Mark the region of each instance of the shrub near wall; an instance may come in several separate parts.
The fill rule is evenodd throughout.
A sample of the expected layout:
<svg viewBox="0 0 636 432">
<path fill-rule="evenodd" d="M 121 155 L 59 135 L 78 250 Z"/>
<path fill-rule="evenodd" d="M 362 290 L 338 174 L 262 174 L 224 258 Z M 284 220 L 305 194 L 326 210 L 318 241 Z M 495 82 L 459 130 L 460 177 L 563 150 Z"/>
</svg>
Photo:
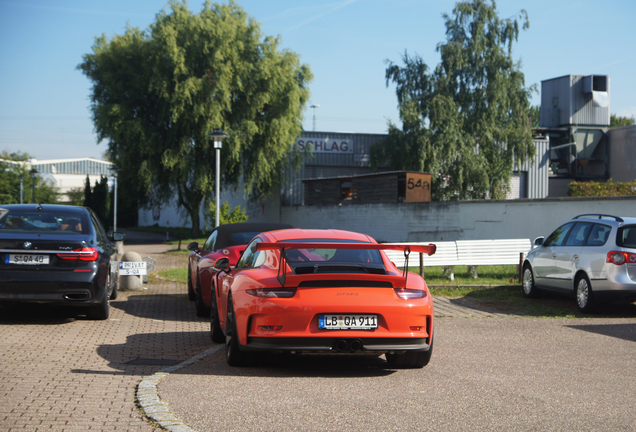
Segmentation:
<svg viewBox="0 0 636 432">
<path fill-rule="evenodd" d="M 597 197 L 620 196 L 636 196 L 636 181 L 631 182 L 615 183 L 610 178 L 608 181 L 603 183 L 599 182 L 571 182 L 568 186 L 568 191 L 567 193 L 569 197 Z"/>
</svg>

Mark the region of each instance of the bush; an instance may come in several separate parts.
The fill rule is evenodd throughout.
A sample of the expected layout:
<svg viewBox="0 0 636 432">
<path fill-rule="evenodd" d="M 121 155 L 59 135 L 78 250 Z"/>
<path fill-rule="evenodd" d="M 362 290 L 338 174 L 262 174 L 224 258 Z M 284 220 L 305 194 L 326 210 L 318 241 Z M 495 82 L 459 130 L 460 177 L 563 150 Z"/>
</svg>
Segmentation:
<svg viewBox="0 0 636 432">
<path fill-rule="evenodd" d="M 567 195 L 570 197 L 595 197 L 618 196 L 636 196 L 636 181 L 620 183 L 614 183 L 611 178 L 606 182 L 596 182 L 592 181 L 588 182 L 573 182 L 568 185 L 568 190 Z"/>
</svg>

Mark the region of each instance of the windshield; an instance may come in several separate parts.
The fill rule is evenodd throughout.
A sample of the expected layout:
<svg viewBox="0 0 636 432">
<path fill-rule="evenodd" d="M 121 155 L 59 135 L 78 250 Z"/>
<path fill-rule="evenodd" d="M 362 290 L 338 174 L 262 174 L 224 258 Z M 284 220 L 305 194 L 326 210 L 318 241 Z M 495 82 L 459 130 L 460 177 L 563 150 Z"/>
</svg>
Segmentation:
<svg viewBox="0 0 636 432">
<path fill-rule="evenodd" d="M 79 213 L 35 211 L 31 210 L 26 211 L 20 210 L 9 210 L 5 209 L 0 209 L 0 232 L 30 232 L 34 231 L 41 232 L 68 234 L 88 234 L 88 225 L 85 215 Z"/>
</svg>

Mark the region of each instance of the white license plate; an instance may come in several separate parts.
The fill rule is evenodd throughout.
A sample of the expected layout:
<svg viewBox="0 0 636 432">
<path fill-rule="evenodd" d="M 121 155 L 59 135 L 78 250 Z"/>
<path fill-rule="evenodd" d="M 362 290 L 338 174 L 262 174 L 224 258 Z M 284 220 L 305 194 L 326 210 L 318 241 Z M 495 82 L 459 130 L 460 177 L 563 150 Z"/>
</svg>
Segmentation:
<svg viewBox="0 0 636 432">
<path fill-rule="evenodd" d="M 49 264 L 49 255 L 35 255 L 31 254 L 27 255 L 7 254 L 5 260 L 6 264 L 34 265 L 44 265 Z"/>
<path fill-rule="evenodd" d="M 319 315 L 319 329 L 339 330 L 360 329 L 365 330 L 378 328 L 378 320 L 377 315 L 371 314 L 360 315 L 358 314 L 326 314 L 322 315 Z"/>
</svg>

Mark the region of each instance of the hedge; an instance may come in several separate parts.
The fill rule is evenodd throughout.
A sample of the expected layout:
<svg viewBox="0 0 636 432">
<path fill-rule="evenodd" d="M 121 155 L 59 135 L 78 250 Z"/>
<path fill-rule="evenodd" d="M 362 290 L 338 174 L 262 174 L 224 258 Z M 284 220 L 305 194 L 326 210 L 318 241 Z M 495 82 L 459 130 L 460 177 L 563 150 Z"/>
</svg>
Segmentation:
<svg viewBox="0 0 636 432">
<path fill-rule="evenodd" d="M 570 197 L 596 197 L 619 196 L 636 196 L 636 181 L 630 182 L 614 183 L 611 178 L 606 182 L 596 182 L 592 181 L 588 182 L 571 182 L 568 186 L 568 190 L 567 195 Z"/>
</svg>

